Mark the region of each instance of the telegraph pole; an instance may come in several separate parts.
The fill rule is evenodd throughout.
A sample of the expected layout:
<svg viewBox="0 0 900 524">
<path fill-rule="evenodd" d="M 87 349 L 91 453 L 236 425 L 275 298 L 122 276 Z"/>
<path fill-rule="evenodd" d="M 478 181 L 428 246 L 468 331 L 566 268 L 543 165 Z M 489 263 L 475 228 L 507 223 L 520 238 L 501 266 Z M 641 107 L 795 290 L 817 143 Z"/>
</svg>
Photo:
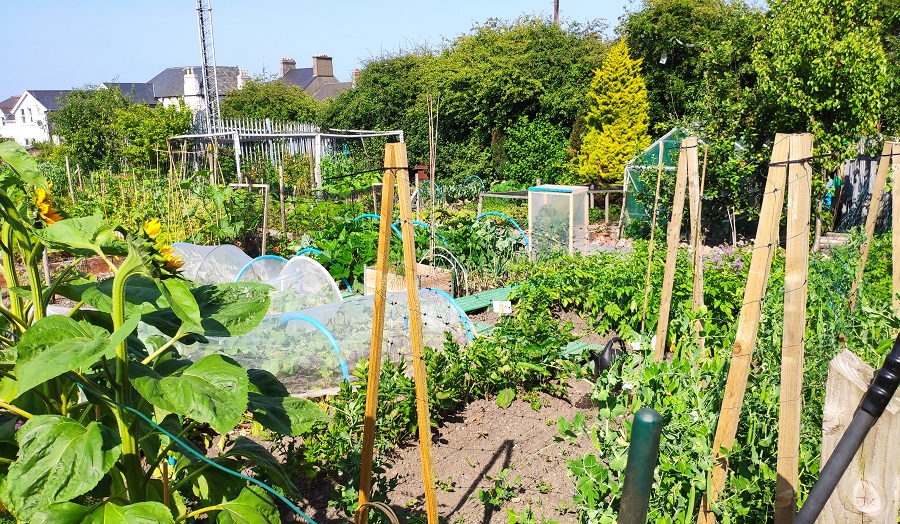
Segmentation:
<svg viewBox="0 0 900 524">
<path fill-rule="evenodd" d="M 553 21 L 554 25 L 559 26 L 559 0 L 554 0 Z"/>
</svg>

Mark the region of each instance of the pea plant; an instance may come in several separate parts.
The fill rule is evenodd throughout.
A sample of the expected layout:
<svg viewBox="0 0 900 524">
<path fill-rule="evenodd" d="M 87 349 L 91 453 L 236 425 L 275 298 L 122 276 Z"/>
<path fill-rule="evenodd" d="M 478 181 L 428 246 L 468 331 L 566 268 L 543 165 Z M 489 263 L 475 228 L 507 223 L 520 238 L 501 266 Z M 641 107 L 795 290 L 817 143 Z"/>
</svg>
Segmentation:
<svg viewBox="0 0 900 524">
<path fill-rule="evenodd" d="M 181 263 L 162 239 L 159 220 L 150 220 L 137 233 L 108 224 L 100 215 L 64 219 L 54 208 L 50 187 L 29 155 L 13 142 L 0 143 L 0 250 L 9 303 L 0 307 L 0 492 L 0 501 L 13 518 L 28 522 L 186 522 L 205 515 L 223 522 L 280 522 L 272 496 L 276 491 L 239 472 L 248 467 L 278 486 L 288 497 L 300 494 L 267 450 L 245 438 L 230 439 L 225 436 L 247 416 L 270 430 L 297 436 L 327 417 L 314 403 L 290 397 L 285 388 L 266 372 L 245 369 L 226 356 L 209 355 L 192 362 L 181 358 L 172 348 L 176 341 L 187 342 L 247 333 L 262 319 L 269 305 L 267 285 L 246 283 L 195 287 L 177 274 Z M 76 262 L 91 255 L 105 262 L 114 277 L 100 282 L 75 275 Z M 45 282 L 38 265 L 46 248 L 71 258 L 71 262 Z M 63 295 L 77 304 L 67 316 L 46 314 L 53 295 Z M 207 449 L 210 437 L 217 441 L 218 452 Z M 156 328 L 150 337 L 146 325 Z"/>
</svg>

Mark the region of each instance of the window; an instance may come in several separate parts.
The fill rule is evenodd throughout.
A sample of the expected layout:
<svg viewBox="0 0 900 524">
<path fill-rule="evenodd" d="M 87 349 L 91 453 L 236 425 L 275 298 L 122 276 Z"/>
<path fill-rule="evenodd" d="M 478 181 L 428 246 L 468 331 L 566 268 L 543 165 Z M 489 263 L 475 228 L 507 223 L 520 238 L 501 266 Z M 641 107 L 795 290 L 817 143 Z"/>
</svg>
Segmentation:
<svg viewBox="0 0 900 524">
<path fill-rule="evenodd" d="M 33 116 L 31 108 L 28 108 L 28 111 L 29 121 L 33 123 Z"/>
<path fill-rule="evenodd" d="M 24 123 L 25 123 L 25 111 L 24 109 L 20 109 L 21 122 Z"/>
</svg>

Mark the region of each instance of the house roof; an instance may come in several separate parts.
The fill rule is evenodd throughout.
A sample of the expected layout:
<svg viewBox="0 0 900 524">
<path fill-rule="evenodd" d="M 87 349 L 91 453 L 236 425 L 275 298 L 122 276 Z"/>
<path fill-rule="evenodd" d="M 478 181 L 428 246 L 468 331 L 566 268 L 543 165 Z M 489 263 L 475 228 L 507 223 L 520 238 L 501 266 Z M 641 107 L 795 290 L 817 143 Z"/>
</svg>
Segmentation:
<svg viewBox="0 0 900 524">
<path fill-rule="evenodd" d="M 110 89 L 118 89 L 125 97 L 129 98 L 132 102 L 153 105 L 157 104 L 153 91 L 153 85 L 150 83 L 118 83 L 109 82 L 101 84 L 101 86 Z"/>
<path fill-rule="evenodd" d="M 309 93 L 315 100 L 320 101 L 336 98 L 341 92 L 352 88 L 352 82 L 339 82 L 337 83 L 328 83 L 323 85 L 313 93 Z"/>
<path fill-rule="evenodd" d="M 11 112 L 13 108 L 16 104 L 20 97 L 20 95 L 15 95 L 5 99 L 7 100 L 0 101 L 0 111 L 7 114 Z"/>
<path fill-rule="evenodd" d="M 313 74 L 313 67 L 307 68 L 297 68 L 289 70 L 286 74 L 282 76 L 280 80 L 285 83 L 291 85 L 296 85 L 305 90 L 312 82 L 316 78 Z"/>
<path fill-rule="evenodd" d="M 66 96 L 72 90 L 28 90 L 24 93 L 32 96 L 49 111 L 54 111 L 60 109 L 60 104 L 58 100 L 60 97 L 65 98 Z M 24 96 L 24 94 L 17 103 L 18 104 Z"/>
<path fill-rule="evenodd" d="M 201 66 L 184 66 L 182 67 L 169 67 L 150 79 L 147 83 L 152 85 L 153 95 L 155 99 L 184 96 L 184 77 L 186 69 L 192 68 L 202 83 Z M 216 66 L 219 95 L 237 88 L 240 71 L 237 66 Z"/>
</svg>

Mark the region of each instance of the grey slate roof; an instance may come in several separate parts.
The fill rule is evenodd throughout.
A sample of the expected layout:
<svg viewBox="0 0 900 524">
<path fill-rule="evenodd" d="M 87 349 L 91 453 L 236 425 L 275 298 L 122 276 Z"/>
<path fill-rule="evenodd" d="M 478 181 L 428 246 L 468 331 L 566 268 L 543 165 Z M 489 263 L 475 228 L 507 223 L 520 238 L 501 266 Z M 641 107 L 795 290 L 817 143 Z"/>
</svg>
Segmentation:
<svg viewBox="0 0 900 524">
<path fill-rule="evenodd" d="M 340 82 L 338 83 L 330 83 L 322 85 L 316 92 L 310 93 L 313 98 L 318 101 L 322 101 L 327 99 L 336 98 L 341 92 L 352 88 L 352 82 Z"/>
<path fill-rule="evenodd" d="M 153 85 L 149 83 L 119 83 L 107 82 L 102 85 L 109 89 L 117 89 L 127 98 L 133 102 L 151 105 L 156 105 L 157 103 L 153 93 Z"/>
<path fill-rule="evenodd" d="M 27 92 L 29 93 L 49 111 L 54 111 L 60 109 L 60 104 L 58 100 L 59 97 L 65 98 L 71 90 L 28 90 Z"/>
<path fill-rule="evenodd" d="M 9 114 L 19 99 L 21 95 L 14 95 L 0 102 L 0 109 L 5 113 Z"/>
<path fill-rule="evenodd" d="M 151 79 L 147 83 L 152 85 L 154 98 L 177 97 L 184 96 L 184 77 L 186 69 L 192 67 L 202 83 L 202 68 L 198 66 L 185 66 L 181 67 L 171 67 L 164 70 Z M 239 69 L 235 66 L 216 66 L 218 86 L 220 95 L 237 88 L 238 83 Z"/>
<path fill-rule="evenodd" d="M 290 85 L 296 85 L 305 90 L 311 84 L 314 79 L 313 68 L 309 67 L 310 68 L 298 68 L 290 70 L 280 79 L 283 82 Z"/>
</svg>

